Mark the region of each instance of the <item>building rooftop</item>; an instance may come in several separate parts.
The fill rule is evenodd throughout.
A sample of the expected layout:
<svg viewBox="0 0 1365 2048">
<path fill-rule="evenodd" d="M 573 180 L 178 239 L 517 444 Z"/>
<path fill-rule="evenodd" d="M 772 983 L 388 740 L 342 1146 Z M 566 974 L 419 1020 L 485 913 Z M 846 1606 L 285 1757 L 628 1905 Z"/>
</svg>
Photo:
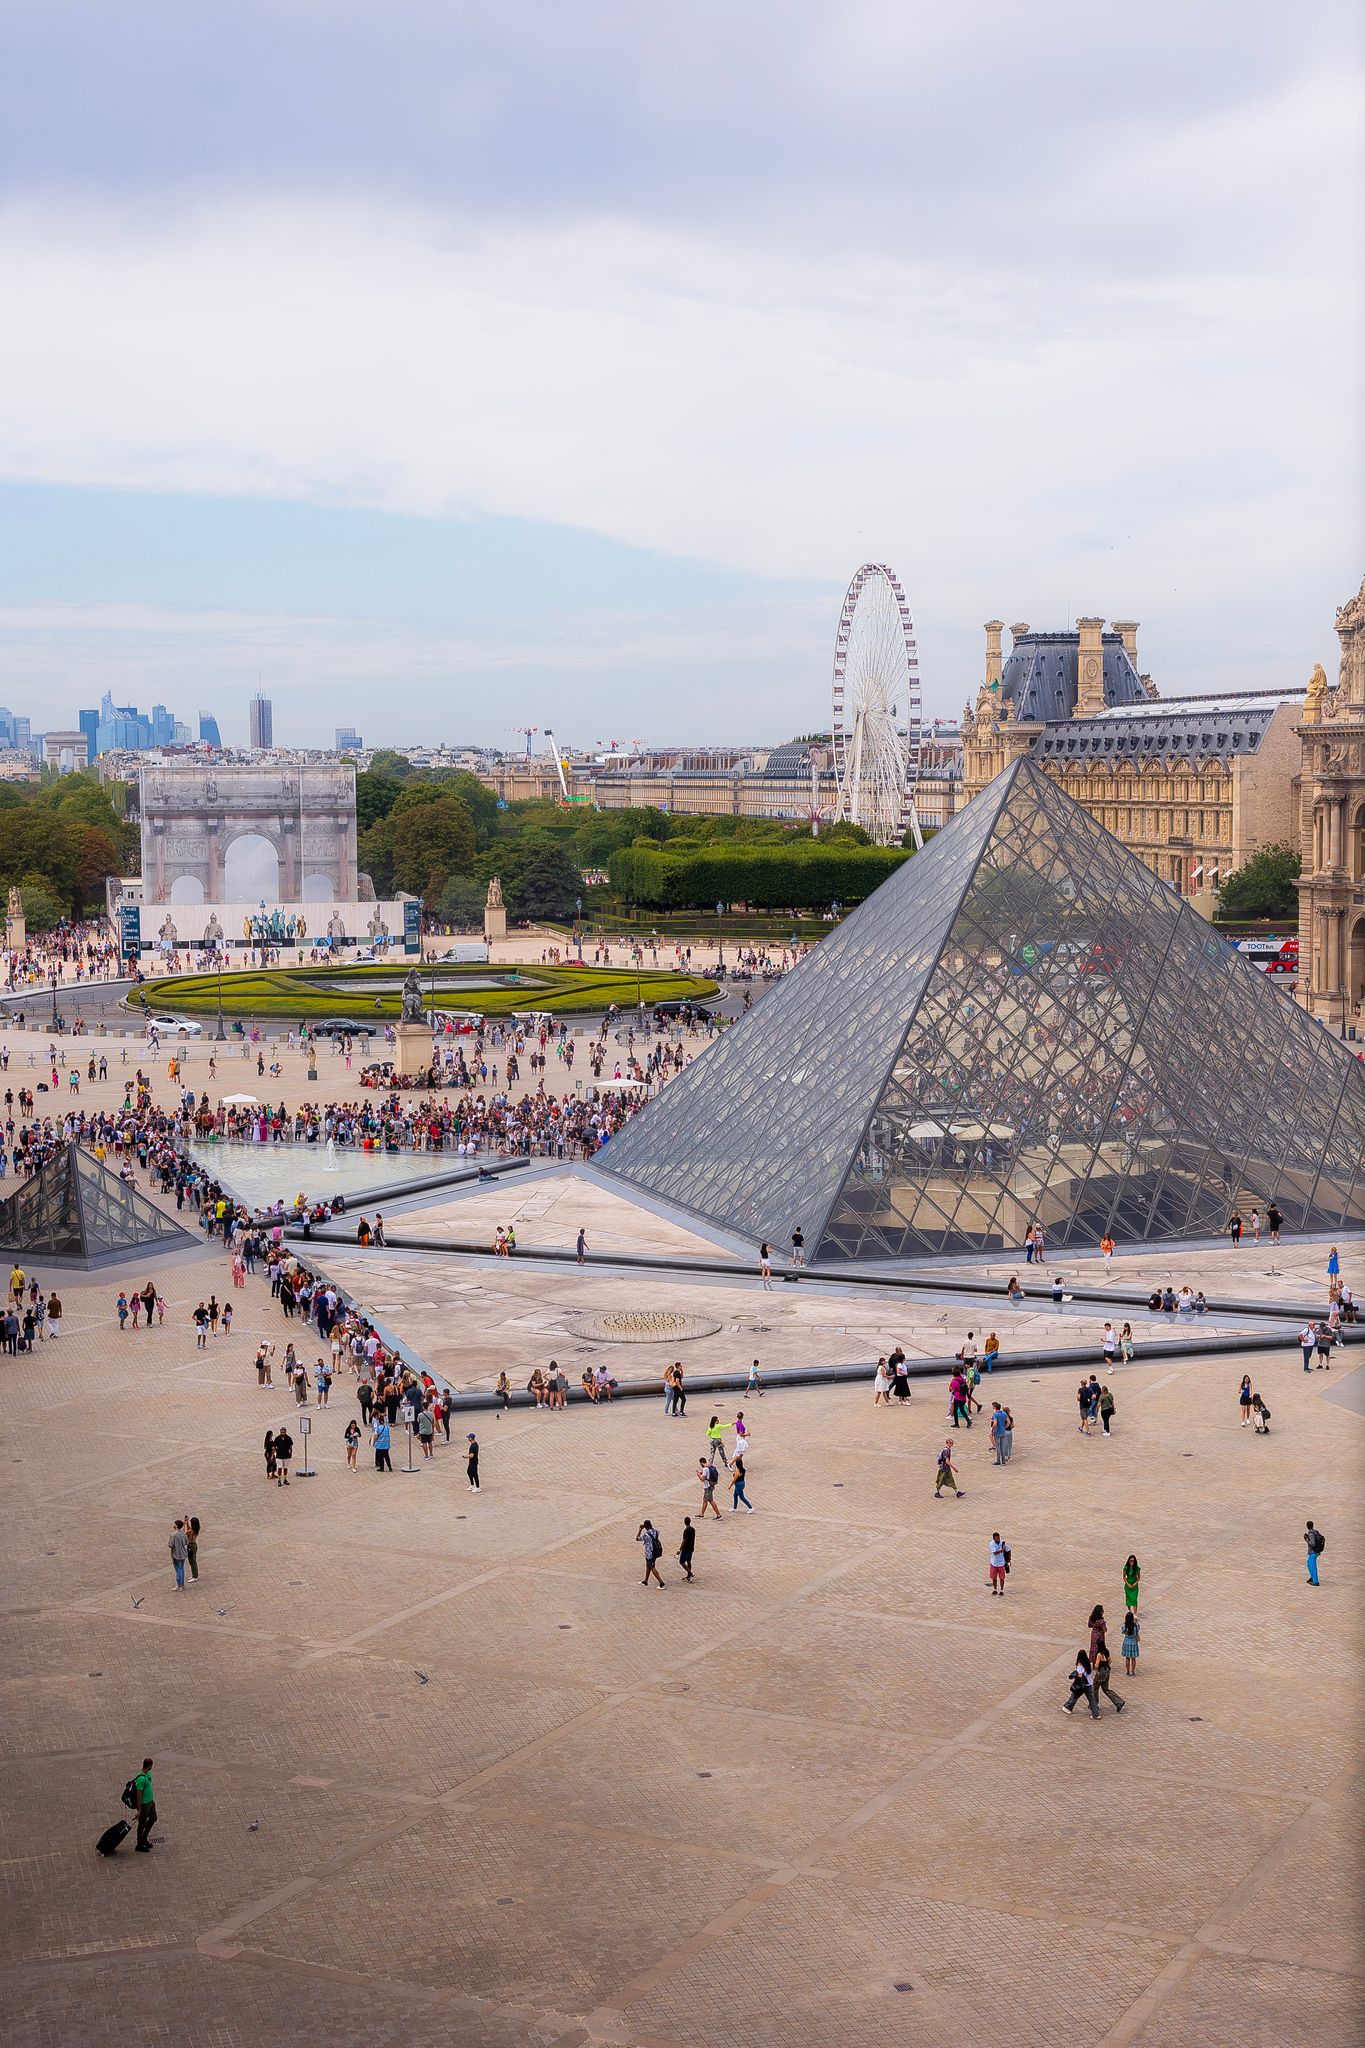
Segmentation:
<svg viewBox="0 0 1365 2048">
<path fill-rule="evenodd" d="M 1054 723 L 1072 718 L 1076 708 L 1078 687 L 1079 632 L 1072 631 L 1021 633 L 1016 637 L 1001 674 L 1001 700 L 1016 721 Z M 1150 704 L 1138 673 L 1118 633 L 1105 633 L 1102 638 L 1104 700 L 1107 707 Z"/>
<path fill-rule="evenodd" d="M 1071 719 L 1050 728 L 1040 737 L 1034 750 L 1042 759 L 1055 761 L 1184 759 L 1225 761 L 1232 757 L 1257 752 L 1277 710 L 1283 705 L 1303 702 L 1303 691 L 1235 694 L 1216 698 L 1190 698 L 1114 707 L 1088 718 Z"/>
</svg>

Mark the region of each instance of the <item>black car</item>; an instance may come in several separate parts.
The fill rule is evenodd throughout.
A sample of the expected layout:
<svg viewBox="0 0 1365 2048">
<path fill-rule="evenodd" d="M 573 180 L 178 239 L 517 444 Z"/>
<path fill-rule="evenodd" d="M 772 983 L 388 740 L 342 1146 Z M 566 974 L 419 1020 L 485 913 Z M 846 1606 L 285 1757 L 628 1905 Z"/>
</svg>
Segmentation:
<svg viewBox="0 0 1365 2048">
<path fill-rule="evenodd" d="M 378 1027 L 371 1023 L 358 1021 L 343 1017 L 333 1017 L 312 1022 L 309 1027 L 314 1036 L 341 1037 L 348 1036 L 371 1037 Z"/>
<path fill-rule="evenodd" d="M 654 1004 L 654 1015 L 657 1020 L 664 1020 L 680 1016 L 689 1016 L 698 1022 L 709 1022 L 713 1012 L 707 1006 L 700 1003 L 677 999 L 670 999 Z"/>
</svg>

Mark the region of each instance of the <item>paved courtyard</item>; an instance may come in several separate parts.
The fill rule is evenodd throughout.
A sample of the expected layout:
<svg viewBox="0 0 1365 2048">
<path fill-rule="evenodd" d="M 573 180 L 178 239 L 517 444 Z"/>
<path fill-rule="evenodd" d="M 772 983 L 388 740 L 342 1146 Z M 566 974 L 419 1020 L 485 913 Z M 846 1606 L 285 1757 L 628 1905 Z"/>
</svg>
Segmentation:
<svg viewBox="0 0 1365 2048">
<path fill-rule="evenodd" d="M 1358 1688 L 1362 1609 L 1361 1419 L 1343 1366 L 1305 1379 L 1291 1350 L 1249 1363 L 1275 1417 L 1268 1440 L 1237 1426 L 1238 1359 L 1155 1361 L 1118 1371 L 1114 1438 L 1076 1435 L 1070 1372 L 1002 1377 L 1018 1423 L 1013 1463 L 994 1468 L 982 1427 L 957 1437 L 965 1499 L 932 1498 L 944 1402 L 921 1385 L 905 1413 L 874 1409 L 864 1388 L 785 1390 L 752 1404 L 751 1515 L 702 1528 L 693 1586 L 672 1563 L 702 1432 L 649 1404 L 479 1420 L 485 1484 L 471 1495 L 457 1442 L 413 1476 L 344 1469 L 345 1386 L 313 1421 L 314 1479 L 267 1485 L 259 1442 L 287 1411 L 249 1369 L 259 1334 L 284 1335 L 263 1285 L 246 1290 L 233 1334 L 196 1354 L 185 1318 L 195 1299 L 229 1279 L 222 1258 L 194 1252 L 157 1270 L 171 1306 L 165 1329 L 118 1337 L 110 1309 L 120 1274 L 64 1285 L 65 1333 L 33 1360 L 6 1360 L 4 1539 L 5 2014 L 16 2044 L 456 2043 L 874 2048 L 874 2044 L 1356 2043 L 1361 2015 Z M 1063 1718 L 1064 1677 L 1095 1600 L 1122 1614 L 1121 1566 L 1130 1549 L 1143 1560 L 1143 1653 L 1123 1717 Z M 160 1839 L 152 1856 L 97 1860 L 92 1846 L 144 1752 L 155 1756 Z M 175 1514 L 202 1516 L 201 1583 L 177 1594 L 165 1544 Z M 642 1589 L 635 1529 L 646 1513 L 665 1531 L 664 1590 Z M 987 1597 L 985 1544 L 998 1527 L 1014 1545 L 1008 1598 Z M 1310 1513 L 1329 1535 L 1318 1593 L 1305 1587 L 1299 1535 Z M 650 1281 L 650 1297 L 694 1307 L 695 1289 Z M 521 1363 L 544 1355 L 544 1333 L 525 1328 Z"/>
</svg>

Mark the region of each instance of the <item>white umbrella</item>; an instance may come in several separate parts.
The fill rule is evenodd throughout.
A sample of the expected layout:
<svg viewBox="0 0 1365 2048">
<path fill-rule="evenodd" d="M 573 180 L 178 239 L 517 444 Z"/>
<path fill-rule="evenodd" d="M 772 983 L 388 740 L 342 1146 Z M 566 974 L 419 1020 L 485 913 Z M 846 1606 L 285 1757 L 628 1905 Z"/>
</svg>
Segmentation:
<svg viewBox="0 0 1365 2048">
<path fill-rule="evenodd" d="M 599 1092 L 618 1091 L 649 1087 L 648 1081 L 624 1078 L 604 1080 L 587 1084 L 593 1087 Z"/>
<path fill-rule="evenodd" d="M 257 1098 L 250 1094 L 244 1093 L 233 1093 L 222 1098 L 223 1106 L 258 1106 Z"/>
<path fill-rule="evenodd" d="M 911 1125 L 906 1135 L 912 1139 L 923 1140 L 945 1136 L 944 1127 L 937 1123 L 930 1121 L 923 1121 Z"/>
</svg>

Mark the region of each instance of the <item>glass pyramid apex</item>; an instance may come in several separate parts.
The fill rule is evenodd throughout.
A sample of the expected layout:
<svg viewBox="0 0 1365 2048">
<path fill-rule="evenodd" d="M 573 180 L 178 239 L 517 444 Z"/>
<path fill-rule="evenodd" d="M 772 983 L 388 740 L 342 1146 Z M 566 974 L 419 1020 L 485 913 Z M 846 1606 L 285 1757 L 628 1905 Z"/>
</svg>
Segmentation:
<svg viewBox="0 0 1365 2048">
<path fill-rule="evenodd" d="M 1096 1244 L 1107 1229 L 1121 1244 L 1222 1234 L 1232 1210 L 1277 1203 L 1292 1229 L 1342 1230 L 1365 1221 L 1365 1068 L 1026 757 L 1007 770 L 642 1111 L 600 1156 L 604 1171 L 731 1234 L 784 1247 L 798 1225 L 814 1258 L 862 1260 L 1015 1251 L 1036 1222 L 1054 1247 Z"/>
</svg>

